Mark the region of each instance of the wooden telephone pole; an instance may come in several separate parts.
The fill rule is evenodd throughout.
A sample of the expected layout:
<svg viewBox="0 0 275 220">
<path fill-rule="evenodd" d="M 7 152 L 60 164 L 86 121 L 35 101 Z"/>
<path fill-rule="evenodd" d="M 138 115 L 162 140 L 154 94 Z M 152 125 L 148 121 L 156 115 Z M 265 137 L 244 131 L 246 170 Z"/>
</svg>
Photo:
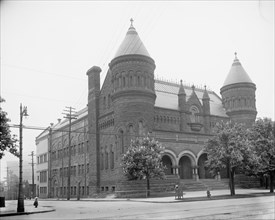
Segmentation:
<svg viewBox="0 0 275 220">
<path fill-rule="evenodd" d="M 64 118 L 67 118 L 69 120 L 68 143 L 69 150 L 68 169 L 68 174 L 67 191 L 67 200 L 71 200 L 70 199 L 71 190 L 70 192 L 71 185 L 71 152 L 71 123 L 72 119 L 76 119 L 76 113 L 75 108 L 71 107 L 66 107 L 63 114 L 65 115 Z"/>
<path fill-rule="evenodd" d="M 33 157 L 32 158 L 32 163 L 30 163 L 32 166 L 32 195 L 31 193 L 32 198 L 35 198 L 36 194 L 35 196 L 35 192 L 34 177 L 34 163 L 35 165 L 34 160 L 34 152 L 33 150 L 29 156 Z"/>
</svg>

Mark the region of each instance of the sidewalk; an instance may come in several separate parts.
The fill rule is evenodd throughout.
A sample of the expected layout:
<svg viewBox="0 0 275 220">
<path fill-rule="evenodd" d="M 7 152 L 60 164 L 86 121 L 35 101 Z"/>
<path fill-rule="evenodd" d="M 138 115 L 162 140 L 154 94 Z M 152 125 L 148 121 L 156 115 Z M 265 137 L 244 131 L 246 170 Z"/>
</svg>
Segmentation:
<svg viewBox="0 0 275 220">
<path fill-rule="evenodd" d="M 186 202 L 195 201 L 210 200 L 219 199 L 242 198 L 252 196 L 274 196 L 274 194 L 269 193 L 269 189 L 235 189 L 236 195 L 237 196 L 231 197 L 229 189 L 225 190 L 215 190 L 211 191 L 211 199 L 207 199 L 206 191 L 195 191 L 183 192 L 185 193 L 182 200 L 175 199 L 175 196 L 158 197 L 142 198 L 129 198 L 131 199 L 123 198 L 114 198 L 114 195 L 107 196 L 106 198 L 81 198 L 79 202 L 87 202 L 91 201 L 96 202 L 112 202 L 127 201 L 155 203 L 167 203 Z M 39 213 L 55 211 L 54 207 L 48 207 L 38 206 L 38 208 L 34 208 L 33 204 L 33 200 L 24 200 L 25 212 L 21 213 L 17 213 L 17 203 L 16 199 L 11 201 L 6 201 L 6 208 L 0 208 L 0 216 L 4 216 L 17 215 Z M 44 199 L 44 201 L 67 201 L 66 199 Z M 69 202 L 72 201 L 77 202 L 76 198 L 72 198 Z M 41 198 L 40 201 L 43 201 Z"/>
<path fill-rule="evenodd" d="M 55 211 L 54 207 L 48 207 L 38 206 L 36 209 L 33 205 L 34 200 L 24 200 L 24 205 L 25 211 L 23 212 L 18 213 L 17 210 L 17 200 L 7 200 L 9 201 L 5 201 L 5 207 L 1 207 L 0 210 L 0 217 L 3 216 L 7 216 L 22 215 L 26 215 L 35 213 L 39 213 L 50 212 Z"/>
</svg>

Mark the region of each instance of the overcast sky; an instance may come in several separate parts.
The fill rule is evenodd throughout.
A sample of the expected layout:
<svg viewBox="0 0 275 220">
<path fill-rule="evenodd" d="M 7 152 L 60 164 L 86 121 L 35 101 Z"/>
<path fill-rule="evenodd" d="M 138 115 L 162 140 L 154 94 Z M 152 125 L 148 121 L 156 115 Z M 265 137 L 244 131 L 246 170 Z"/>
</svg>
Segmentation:
<svg viewBox="0 0 275 220">
<path fill-rule="evenodd" d="M 19 109 L 20 103 L 28 107 L 29 117 L 23 121 L 24 125 L 43 127 L 47 127 L 51 122 L 56 123 L 58 118 L 62 118 L 62 113 L 66 106 L 71 106 L 79 110 L 83 109 L 87 103 L 87 80 L 86 71 L 94 65 L 100 66 L 103 70 L 100 78 L 103 82 L 109 64 L 125 35 L 130 25 L 130 18 L 134 19 L 134 26 L 148 51 L 156 64 L 155 77 L 176 81 L 183 80 L 186 84 L 205 85 L 220 96 L 220 90 L 233 62 L 235 50 L 241 63 L 248 74 L 257 87 L 256 94 L 256 105 L 259 117 L 271 117 L 274 121 L 274 1 L 250 1 L 154 1 L 149 2 L 141 1 L 38 1 L 1 1 L 1 95 L 6 101 L 2 106 L 11 120 L 11 124 L 19 124 Z M 30 159 L 29 153 L 35 149 L 35 137 L 39 135 L 42 131 L 24 130 L 23 145 L 24 160 Z M 2 162 L 2 168 L 6 167 L 4 160 L 16 160 L 8 154 Z M 18 135 L 18 129 L 12 129 L 12 133 Z"/>
</svg>

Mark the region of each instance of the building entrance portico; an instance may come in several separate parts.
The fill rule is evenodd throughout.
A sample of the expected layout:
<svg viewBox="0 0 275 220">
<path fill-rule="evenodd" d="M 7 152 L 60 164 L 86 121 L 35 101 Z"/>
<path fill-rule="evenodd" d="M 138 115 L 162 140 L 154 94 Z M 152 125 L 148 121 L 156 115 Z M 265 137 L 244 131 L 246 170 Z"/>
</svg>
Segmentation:
<svg viewBox="0 0 275 220">
<path fill-rule="evenodd" d="M 213 178 L 209 171 L 209 170 L 205 165 L 206 160 L 207 162 L 207 155 L 208 154 L 204 153 L 200 155 L 198 162 L 198 173 L 199 179 L 208 179 Z"/>
<path fill-rule="evenodd" d="M 162 158 L 163 165 L 167 167 L 166 168 L 164 172 L 165 172 L 165 175 L 171 175 L 173 174 L 173 170 L 172 161 L 168 155 L 164 155 Z"/>
<path fill-rule="evenodd" d="M 180 179 L 192 179 L 193 177 L 193 171 L 191 159 L 187 156 L 182 156 L 179 161 L 179 173 Z"/>
</svg>

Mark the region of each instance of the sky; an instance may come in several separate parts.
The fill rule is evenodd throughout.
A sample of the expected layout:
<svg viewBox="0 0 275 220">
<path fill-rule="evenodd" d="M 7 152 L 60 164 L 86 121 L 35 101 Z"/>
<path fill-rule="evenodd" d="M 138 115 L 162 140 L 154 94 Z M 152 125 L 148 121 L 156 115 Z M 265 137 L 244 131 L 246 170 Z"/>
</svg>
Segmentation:
<svg viewBox="0 0 275 220">
<path fill-rule="evenodd" d="M 95 65 L 102 68 L 101 83 L 103 83 L 109 64 L 120 44 L 123 40 L 130 25 L 130 18 L 134 19 L 133 24 L 149 53 L 156 63 L 155 77 L 175 82 L 182 80 L 186 84 L 198 86 L 205 86 L 220 95 L 220 90 L 233 62 L 235 51 L 242 65 L 256 86 L 256 105 L 259 117 L 268 117 L 274 120 L 274 1 L 125 1 L 7 1 L 0 1 L 1 11 L 1 51 L 0 94 L 7 102 L 1 103 L 3 110 L 7 112 L 12 124 L 19 124 L 20 103 L 27 107 L 29 116 L 23 119 L 23 125 L 47 128 L 52 123 L 57 123 L 57 118 L 63 118 L 62 113 L 66 106 L 71 106 L 78 110 L 83 109 L 87 103 L 88 89 L 87 70 Z M 30 153 L 35 150 L 35 138 L 43 131 L 24 129 L 23 134 L 23 161 L 31 160 Z M 5 177 L 5 160 L 19 160 L 8 153 L 1 162 L 1 178 Z M 17 128 L 11 128 L 12 134 L 20 135 Z"/>
</svg>

